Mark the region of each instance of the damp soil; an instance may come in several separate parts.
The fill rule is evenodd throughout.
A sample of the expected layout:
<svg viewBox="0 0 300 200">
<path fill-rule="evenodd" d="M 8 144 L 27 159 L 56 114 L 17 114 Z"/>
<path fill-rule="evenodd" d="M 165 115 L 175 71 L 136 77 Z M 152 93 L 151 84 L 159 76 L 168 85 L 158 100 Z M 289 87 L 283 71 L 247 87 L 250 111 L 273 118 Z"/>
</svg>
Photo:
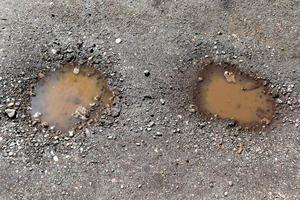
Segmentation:
<svg viewBox="0 0 300 200">
<path fill-rule="evenodd" d="M 234 66 L 225 64 L 210 64 L 205 66 L 197 78 L 197 83 L 194 92 L 194 100 L 199 112 L 211 117 L 216 116 L 223 119 L 228 119 L 238 123 L 242 128 L 256 128 L 261 127 L 264 125 L 269 125 L 273 118 L 275 111 L 275 103 L 268 89 L 262 80 L 254 78 L 249 75 L 238 70 L 238 68 Z"/>
<path fill-rule="evenodd" d="M 37 84 L 34 93 L 34 95 L 31 100 L 31 106 L 32 108 L 31 113 L 34 120 L 39 120 L 43 123 L 56 128 L 59 130 L 64 131 L 71 129 L 73 126 L 82 121 L 87 121 L 92 110 L 94 112 L 101 111 L 101 108 L 108 107 L 112 105 L 113 94 L 108 87 L 108 84 L 101 72 L 89 66 L 66 65 L 55 72 L 49 73 L 47 77 L 42 76 L 40 80 Z"/>
</svg>

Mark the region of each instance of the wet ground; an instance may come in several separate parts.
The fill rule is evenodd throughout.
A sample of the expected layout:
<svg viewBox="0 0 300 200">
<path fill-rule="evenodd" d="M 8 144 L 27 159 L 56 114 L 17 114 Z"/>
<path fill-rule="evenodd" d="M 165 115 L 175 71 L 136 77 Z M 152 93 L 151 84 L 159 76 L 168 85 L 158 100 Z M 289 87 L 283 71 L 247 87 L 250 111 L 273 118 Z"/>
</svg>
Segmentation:
<svg viewBox="0 0 300 200">
<path fill-rule="evenodd" d="M 101 104 L 98 106 L 103 108 L 108 107 L 112 104 L 113 94 L 109 89 L 106 81 L 99 71 L 87 66 L 69 65 L 62 66 L 57 72 L 50 72 L 46 75 L 40 74 L 38 75 L 42 76 L 38 82 L 31 98 L 31 114 L 36 122 L 44 123 L 44 126 L 49 126 L 53 128 L 64 132 L 73 130 L 79 122 L 83 122 L 91 118 L 90 114 L 95 114 L 92 112 L 101 112 L 101 108 L 95 108 L 96 104 Z"/>
<path fill-rule="evenodd" d="M 281 199 L 296 200 L 300 198 L 300 174 L 299 101 L 300 97 L 299 76 L 299 1 L 205 1 L 193 0 L 179 1 L 163 0 L 141 1 L 118 0 L 90 1 L 2 0 L 0 6 L 0 198 L 5 200 L 16 199 L 93 199 L 250 199 Z M 47 74 L 67 63 L 92 66 L 103 73 L 108 82 L 108 87 L 116 96 L 114 103 L 92 122 L 78 128 L 72 132 L 61 133 L 33 121 L 31 115 L 31 97 L 42 74 Z M 233 64 L 245 73 L 260 77 L 270 90 L 277 106 L 272 122 L 268 128 L 258 131 L 245 131 L 230 120 L 208 120 L 194 111 L 193 90 L 200 63 L 205 64 L 208 60 Z"/>
<path fill-rule="evenodd" d="M 216 117 L 232 120 L 232 124 L 237 123 L 242 127 L 246 129 L 258 129 L 270 124 L 274 116 L 275 106 L 275 102 L 272 96 L 269 88 L 264 86 L 264 82 L 239 71 L 237 67 L 228 65 L 212 63 L 204 66 L 199 66 L 200 70 L 199 71 L 198 79 L 195 84 L 194 95 L 195 110 L 209 117 Z"/>
</svg>

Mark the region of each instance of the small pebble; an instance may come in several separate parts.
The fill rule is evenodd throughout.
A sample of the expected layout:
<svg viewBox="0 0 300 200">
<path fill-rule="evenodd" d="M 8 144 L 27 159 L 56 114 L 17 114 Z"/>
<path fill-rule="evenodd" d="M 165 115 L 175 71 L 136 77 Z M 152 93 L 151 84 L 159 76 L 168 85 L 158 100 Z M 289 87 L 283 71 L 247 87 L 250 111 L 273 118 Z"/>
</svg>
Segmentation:
<svg viewBox="0 0 300 200">
<path fill-rule="evenodd" d="M 147 126 L 149 127 L 153 127 L 155 124 L 156 123 L 152 121 L 151 120 Z"/>
<path fill-rule="evenodd" d="M 41 124 L 44 128 L 48 128 L 49 126 L 50 125 L 46 122 L 42 122 L 42 124 Z"/>
<path fill-rule="evenodd" d="M 9 118 L 14 118 L 16 115 L 16 110 L 12 109 L 6 109 L 5 112 Z"/>
<path fill-rule="evenodd" d="M 113 136 L 109 135 L 111 136 L 106 137 L 111 140 L 112 138 L 113 140 Z"/>
<path fill-rule="evenodd" d="M 7 104 L 7 107 L 12 107 L 16 104 L 13 102 L 11 102 Z"/>
<path fill-rule="evenodd" d="M 51 49 L 52 54 L 57 54 L 58 51 L 55 49 Z"/>
<path fill-rule="evenodd" d="M 38 73 L 38 77 L 41 79 L 42 79 L 46 76 L 42 73 Z"/>
<path fill-rule="evenodd" d="M 54 157 L 53 155 L 53 159 L 56 163 L 58 160 L 58 158 L 56 155 Z"/>
<path fill-rule="evenodd" d="M 120 44 L 122 41 L 122 39 L 120 38 L 118 38 L 114 41 L 118 44 Z"/>
<path fill-rule="evenodd" d="M 162 133 L 160 132 L 156 132 L 156 136 L 162 136 Z"/>
<path fill-rule="evenodd" d="M 191 104 L 188 109 L 189 111 L 193 113 L 196 112 L 196 106 L 192 104 Z"/>
<path fill-rule="evenodd" d="M 280 99 L 278 97 L 275 101 L 276 103 L 281 104 L 284 102 Z"/>
<path fill-rule="evenodd" d="M 150 76 L 150 71 L 149 70 L 145 70 L 144 73 L 144 74 L 146 77 Z"/>
<path fill-rule="evenodd" d="M 33 116 L 33 118 L 39 118 L 42 114 L 40 112 L 36 112 Z"/>
<path fill-rule="evenodd" d="M 74 135 L 74 131 L 69 131 L 69 137 L 73 137 Z"/>
<path fill-rule="evenodd" d="M 73 72 L 75 75 L 79 74 L 80 71 L 79 68 L 75 67 L 73 70 Z"/>
</svg>

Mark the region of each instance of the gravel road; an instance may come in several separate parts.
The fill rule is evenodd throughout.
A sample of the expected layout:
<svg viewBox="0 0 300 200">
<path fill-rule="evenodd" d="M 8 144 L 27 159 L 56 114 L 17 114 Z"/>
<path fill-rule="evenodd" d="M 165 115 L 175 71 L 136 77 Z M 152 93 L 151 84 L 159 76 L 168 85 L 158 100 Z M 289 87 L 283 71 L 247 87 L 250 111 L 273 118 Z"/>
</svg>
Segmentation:
<svg viewBox="0 0 300 200">
<path fill-rule="evenodd" d="M 299 38 L 300 0 L 261 0 L 255 1 L 215 0 L 38 0 L 0 0 L 0 200 L 50 200 L 155 199 L 236 200 L 300 200 L 300 42 Z M 89 63 L 104 73 L 117 97 L 114 107 L 94 123 L 72 133 L 61 133 L 32 123 L 30 115 L 30 95 L 40 73 L 47 74 L 67 62 Z M 271 125 L 260 131 L 241 130 L 226 120 L 210 120 L 190 110 L 191 100 L 191 86 L 200 67 L 197 63 L 206 59 L 235 64 L 244 71 L 265 79 L 277 103 L 276 115 Z"/>
</svg>

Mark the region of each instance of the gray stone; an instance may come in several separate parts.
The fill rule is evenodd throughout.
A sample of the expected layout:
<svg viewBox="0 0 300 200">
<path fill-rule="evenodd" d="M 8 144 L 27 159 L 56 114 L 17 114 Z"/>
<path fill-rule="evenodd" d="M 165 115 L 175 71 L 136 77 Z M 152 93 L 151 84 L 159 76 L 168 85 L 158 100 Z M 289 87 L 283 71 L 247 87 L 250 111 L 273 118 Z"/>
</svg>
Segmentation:
<svg viewBox="0 0 300 200">
<path fill-rule="evenodd" d="M 40 118 L 42 114 L 40 112 L 36 112 L 33 116 L 33 118 Z"/>
<path fill-rule="evenodd" d="M 113 117 L 118 117 L 120 115 L 121 111 L 121 109 L 117 107 L 115 107 L 111 109 L 112 118 Z"/>
<path fill-rule="evenodd" d="M 155 122 L 151 121 L 150 121 L 147 126 L 149 127 L 153 127 L 155 124 Z"/>
<path fill-rule="evenodd" d="M 156 136 L 162 136 L 162 133 L 160 132 L 156 132 Z"/>
<path fill-rule="evenodd" d="M 14 118 L 16 115 L 16 110 L 14 109 L 6 109 L 5 112 L 9 118 Z"/>
</svg>

